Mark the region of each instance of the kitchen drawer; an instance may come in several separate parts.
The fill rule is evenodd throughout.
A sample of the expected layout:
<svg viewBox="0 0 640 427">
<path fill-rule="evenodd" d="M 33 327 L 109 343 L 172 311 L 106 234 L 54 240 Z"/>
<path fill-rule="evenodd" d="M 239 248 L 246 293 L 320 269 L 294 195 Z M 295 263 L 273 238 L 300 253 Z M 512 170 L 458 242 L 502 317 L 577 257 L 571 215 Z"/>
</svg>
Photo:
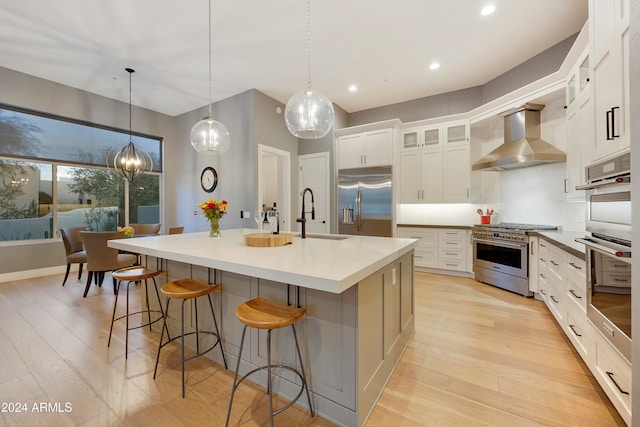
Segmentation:
<svg viewBox="0 0 640 427">
<path fill-rule="evenodd" d="M 564 325 L 564 319 L 566 315 L 565 308 L 565 294 L 562 290 L 562 283 L 557 283 L 552 276 L 548 282 L 548 289 L 547 294 L 546 303 L 552 313 L 560 325 Z"/>
<path fill-rule="evenodd" d="M 565 277 L 565 273 L 564 269 L 567 264 L 567 258 L 568 254 L 564 251 L 552 245 L 549 248 L 549 254 L 548 267 L 549 271 L 557 277 L 561 282 Z"/>
<path fill-rule="evenodd" d="M 589 365 L 589 361 L 591 345 L 592 335 L 594 331 L 586 318 L 586 314 L 581 312 L 577 313 L 573 309 L 568 309 L 566 315 L 565 332 L 585 362 Z"/>
<path fill-rule="evenodd" d="M 629 274 L 629 272 L 631 269 L 631 264 L 612 258 L 608 257 L 602 257 L 603 263 L 602 270 L 608 272 Z"/>
<path fill-rule="evenodd" d="M 438 243 L 438 229 L 430 228 L 413 228 L 399 227 L 397 233 L 398 237 L 405 238 L 413 238 L 418 239 L 418 243 L 417 248 L 427 249 L 428 248 L 436 248 Z"/>
<path fill-rule="evenodd" d="M 594 364 L 594 373 L 605 392 L 609 397 L 616 408 L 629 424 L 631 415 L 632 389 L 632 372 L 631 365 L 602 337 L 594 329 L 595 339 Z"/>
<path fill-rule="evenodd" d="M 438 264 L 437 249 L 426 249 L 416 248 L 414 252 L 414 265 L 418 267 L 434 268 L 438 268 Z"/>
<path fill-rule="evenodd" d="M 586 282 L 586 263 L 584 258 L 579 258 L 569 254 L 567 254 L 567 266 L 568 264 L 567 270 L 569 274 L 573 273 L 577 276 L 581 276 Z"/>
<path fill-rule="evenodd" d="M 444 238 L 441 237 L 438 245 L 440 248 L 451 249 L 465 249 L 466 245 L 466 239 L 462 239 Z"/>
<path fill-rule="evenodd" d="M 439 258 L 444 259 L 460 261 L 466 261 L 466 251 L 463 249 L 443 248 L 439 248 Z"/>
<path fill-rule="evenodd" d="M 587 304 L 586 279 L 578 276 L 577 278 L 578 282 L 576 282 L 576 277 L 573 275 L 568 275 L 566 283 L 567 287 L 567 301 L 574 304 L 576 308 L 579 308 L 582 312 L 586 313 Z"/>
<path fill-rule="evenodd" d="M 460 240 L 464 241 L 466 238 L 467 230 L 461 229 L 439 229 L 439 236 L 441 240 L 445 240 L 449 239 Z"/>
<path fill-rule="evenodd" d="M 466 260 L 439 259 L 438 266 L 441 269 L 459 271 L 466 271 Z"/>
<path fill-rule="evenodd" d="M 620 274 L 608 272 L 604 272 L 602 276 L 602 283 L 604 286 L 615 287 L 620 287 L 627 288 L 631 287 L 631 277 L 629 273 L 625 274 Z"/>
</svg>

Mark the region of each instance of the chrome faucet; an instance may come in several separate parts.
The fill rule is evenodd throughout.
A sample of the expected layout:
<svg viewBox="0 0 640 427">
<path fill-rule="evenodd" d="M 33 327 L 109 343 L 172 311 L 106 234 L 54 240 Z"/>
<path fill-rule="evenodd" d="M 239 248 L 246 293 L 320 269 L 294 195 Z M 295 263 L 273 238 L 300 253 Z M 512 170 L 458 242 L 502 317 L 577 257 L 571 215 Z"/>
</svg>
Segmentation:
<svg viewBox="0 0 640 427">
<path fill-rule="evenodd" d="M 314 199 L 313 193 L 311 189 L 307 187 L 303 190 L 302 195 L 302 207 L 301 218 L 297 218 L 295 221 L 302 224 L 302 229 L 301 238 L 306 238 L 306 230 L 305 223 L 306 225 L 305 210 L 305 196 L 308 191 L 311 195 L 311 204 L 312 202 L 311 216 L 312 220 L 315 220 L 315 216 Z"/>
</svg>

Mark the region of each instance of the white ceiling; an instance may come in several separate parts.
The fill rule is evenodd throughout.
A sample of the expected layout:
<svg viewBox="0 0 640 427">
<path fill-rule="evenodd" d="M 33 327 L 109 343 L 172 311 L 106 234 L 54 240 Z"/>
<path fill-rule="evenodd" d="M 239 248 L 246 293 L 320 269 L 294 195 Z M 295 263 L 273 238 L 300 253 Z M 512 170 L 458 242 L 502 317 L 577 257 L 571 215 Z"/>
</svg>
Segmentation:
<svg viewBox="0 0 640 427">
<path fill-rule="evenodd" d="M 587 20 L 587 0 L 313 0 L 311 6 L 311 70 L 312 86 L 348 112 L 353 112 L 451 91 L 481 85 L 579 31 Z M 128 102 L 127 66 L 133 68 L 133 104 L 173 116 L 208 105 L 208 0 L 17 0 L 0 2 L 0 66 L 112 98 Z M 303 0 L 213 0 L 213 102 L 255 88 L 285 104 L 292 94 L 305 88 L 307 81 L 307 3 Z M 480 15 L 481 7 L 490 2 L 497 6 L 496 13 L 486 17 Z M 427 66 L 436 59 L 442 65 L 437 71 L 430 71 Z M 355 94 L 347 91 L 352 83 L 360 88 Z"/>
</svg>

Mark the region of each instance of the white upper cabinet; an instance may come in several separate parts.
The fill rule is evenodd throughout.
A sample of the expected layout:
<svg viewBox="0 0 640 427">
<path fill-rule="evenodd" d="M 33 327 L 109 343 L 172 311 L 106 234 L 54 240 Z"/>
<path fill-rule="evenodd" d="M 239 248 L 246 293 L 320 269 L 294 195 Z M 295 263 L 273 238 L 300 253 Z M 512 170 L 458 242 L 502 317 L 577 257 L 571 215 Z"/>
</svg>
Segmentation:
<svg viewBox="0 0 640 427">
<path fill-rule="evenodd" d="M 589 0 L 589 23 L 591 52 L 589 61 L 591 68 L 595 117 L 595 139 L 588 153 L 589 163 L 609 156 L 630 147 L 629 128 L 630 120 L 629 107 L 629 0 Z"/>
<path fill-rule="evenodd" d="M 567 157 L 567 167 L 565 187 L 565 191 L 568 200 L 584 201 L 584 190 L 576 190 L 575 187 L 584 183 L 584 169 L 589 161 L 589 148 L 595 146 L 594 106 L 589 75 L 589 47 L 580 56 L 567 79 L 567 147 L 566 151 Z"/>
<path fill-rule="evenodd" d="M 338 164 L 340 169 L 374 166 L 392 165 L 393 161 L 393 129 L 388 128 L 369 131 L 350 135 L 343 135 L 338 138 L 338 149 L 339 155 Z"/>
<path fill-rule="evenodd" d="M 400 203 L 456 203 L 469 202 L 470 171 L 469 121 L 465 120 L 403 129 L 401 133 L 402 146 L 400 174 Z"/>
</svg>

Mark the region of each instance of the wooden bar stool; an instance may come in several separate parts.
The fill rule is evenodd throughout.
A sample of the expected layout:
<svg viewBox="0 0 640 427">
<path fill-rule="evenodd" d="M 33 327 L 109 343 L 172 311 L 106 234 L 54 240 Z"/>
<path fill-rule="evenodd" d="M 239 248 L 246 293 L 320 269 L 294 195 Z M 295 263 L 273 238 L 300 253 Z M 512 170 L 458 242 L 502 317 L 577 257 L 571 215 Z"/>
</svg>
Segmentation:
<svg viewBox="0 0 640 427">
<path fill-rule="evenodd" d="M 295 324 L 299 319 L 303 317 L 306 311 L 304 307 L 297 308 L 292 306 L 284 306 L 273 303 L 263 298 L 257 298 L 245 302 L 236 308 L 236 316 L 244 325 L 230 400 L 226 423 L 228 427 L 234 395 L 240 383 L 252 374 L 267 369 L 267 392 L 269 396 L 270 418 L 270 425 L 274 427 L 274 416 L 292 406 L 306 390 L 311 416 L 314 417 L 314 410 L 311 401 L 310 394 L 296 333 Z M 267 330 L 267 365 L 256 368 L 238 379 L 241 357 L 243 349 L 245 335 L 247 327 Z M 290 365 L 271 365 L 271 330 L 285 327 L 290 325 L 292 328 L 295 344 L 300 366 L 300 372 Z M 272 368 L 278 368 L 290 370 L 297 375 L 301 382 L 300 391 L 294 399 L 281 408 L 275 411 L 273 409 Z"/>
<path fill-rule="evenodd" d="M 128 356 L 128 334 L 130 330 L 137 329 L 148 325 L 151 332 L 151 325 L 163 319 L 164 315 L 162 310 L 162 306 L 155 279 L 162 272 L 149 270 L 141 266 L 133 266 L 117 270 L 112 273 L 112 278 L 118 282 L 116 287 L 114 307 L 111 324 L 108 342 L 108 348 L 110 345 L 114 322 L 125 317 L 126 321 L 125 354 L 125 360 Z M 136 284 L 144 280 L 145 287 L 146 305 L 146 310 L 131 312 L 129 310 L 129 286 L 131 283 Z M 120 286 L 123 281 L 127 281 L 126 296 L 126 305 L 125 314 L 116 318 L 117 305 Z M 160 310 L 151 310 L 149 304 L 148 279 L 152 279 Z M 129 322 L 130 317 L 136 315 L 141 315 L 147 313 L 147 320 L 146 324 L 142 319 L 140 325 L 130 327 Z M 157 318 L 152 320 L 152 313 L 161 314 Z"/>
<path fill-rule="evenodd" d="M 153 378 L 155 379 L 157 371 L 160 352 L 163 347 L 176 339 L 181 338 L 182 380 L 182 397 L 185 398 L 185 362 L 203 355 L 212 350 L 219 344 L 225 368 L 227 370 L 227 364 L 217 323 L 214 309 L 210 294 L 219 288 L 219 285 L 203 283 L 190 278 L 186 278 L 165 284 L 160 290 L 167 298 L 164 314 L 163 326 L 160 339 Z M 181 334 L 173 338 L 169 337 L 168 328 L 167 331 L 168 340 L 163 344 L 164 330 L 167 328 L 166 323 L 169 310 L 169 302 L 173 299 L 182 300 L 181 313 Z M 197 298 L 205 295 L 207 296 L 213 319 L 215 331 L 200 331 L 198 321 Z M 185 334 L 184 327 L 185 320 L 184 315 L 184 307 L 185 301 L 194 299 L 195 319 L 196 326 L 195 331 L 186 333 Z M 196 354 L 185 359 L 185 348 L 184 337 L 188 335 L 196 334 Z M 200 352 L 199 334 L 212 335 L 216 337 L 216 339 L 212 346 Z"/>
</svg>

